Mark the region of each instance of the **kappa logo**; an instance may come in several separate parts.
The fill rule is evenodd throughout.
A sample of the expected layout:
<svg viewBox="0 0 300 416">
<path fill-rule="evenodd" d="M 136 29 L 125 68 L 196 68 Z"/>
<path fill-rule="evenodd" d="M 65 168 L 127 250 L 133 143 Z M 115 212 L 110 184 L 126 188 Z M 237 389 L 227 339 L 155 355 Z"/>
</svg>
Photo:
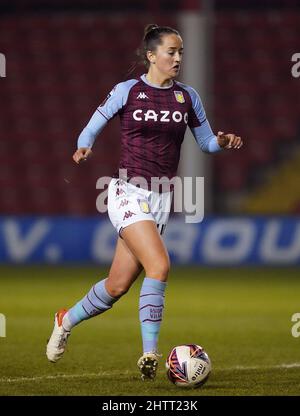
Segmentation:
<svg viewBox="0 0 300 416">
<path fill-rule="evenodd" d="M 119 179 L 116 181 L 116 185 L 119 186 L 121 186 L 125 184 L 125 181 L 123 179 Z"/>
<path fill-rule="evenodd" d="M 122 206 L 123 207 L 129 204 L 129 201 L 126 199 L 122 199 L 121 203 L 120 201 L 119 210 Z"/>
<path fill-rule="evenodd" d="M 141 92 L 140 92 L 137 97 L 137 99 L 149 99 L 149 97 L 145 94 L 147 93 Z"/>
<path fill-rule="evenodd" d="M 123 189 L 117 188 L 116 192 L 116 196 L 119 196 L 126 193 L 125 192 Z"/>
<path fill-rule="evenodd" d="M 133 215 L 137 215 L 135 213 L 131 211 L 127 211 L 124 215 L 123 220 L 124 222 L 124 220 L 129 218 L 133 216 Z"/>
</svg>

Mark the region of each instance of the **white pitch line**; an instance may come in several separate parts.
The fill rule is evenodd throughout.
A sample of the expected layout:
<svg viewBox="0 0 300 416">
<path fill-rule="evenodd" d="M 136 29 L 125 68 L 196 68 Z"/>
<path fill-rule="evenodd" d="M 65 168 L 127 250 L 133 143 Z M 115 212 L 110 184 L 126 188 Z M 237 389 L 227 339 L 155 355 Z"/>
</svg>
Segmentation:
<svg viewBox="0 0 300 416">
<path fill-rule="evenodd" d="M 70 374 L 45 375 L 33 377 L 26 377 L 4 378 L 0 378 L 0 383 L 11 383 L 16 382 L 46 380 L 53 380 L 61 378 L 65 379 L 80 378 L 84 378 L 106 376 L 112 376 L 120 373 L 119 371 L 116 373 L 102 371 L 104 372 L 94 373 Z M 129 373 L 130 372 L 126 371 L 121 374 L 128 375 Z"/>
<path fill-rule="evenodd" d="M 103 371 L 104 372 L 94 373 L 72 374 L 45 375 L 33 377 L 26 377 L 4 378 L 0 378 L 0 383 L 28 382 L 32 381 L 47 380 L 55 380 L 60 378 L 64 379 L 83 378 L 88 378 L 108 376 L 112 376 L 117 374 L 120 375 L 120 371 L 115 372 L 111 372 Z M 294 362 L 296 363 L 282 364 L 271 366 L 235 366 L 231 367 L 219 368 L 219 370 L 266 370 L 279 369 L 300 368 L 300 363 Z M 122 371 L 122 375 L 134 374 L 127 371 L 123 372 Z"/>
<path fill-rule="evenodd" d="M 266 369 L 281 369 L 296 368 L 300 368 L 300 363 L 295 362 L 297 363 L 284 364 L 280 364 L 272 366 L 235 366 L 227 368 L 219 368 L 222 370 L 247 370 Z"/>
</svg>

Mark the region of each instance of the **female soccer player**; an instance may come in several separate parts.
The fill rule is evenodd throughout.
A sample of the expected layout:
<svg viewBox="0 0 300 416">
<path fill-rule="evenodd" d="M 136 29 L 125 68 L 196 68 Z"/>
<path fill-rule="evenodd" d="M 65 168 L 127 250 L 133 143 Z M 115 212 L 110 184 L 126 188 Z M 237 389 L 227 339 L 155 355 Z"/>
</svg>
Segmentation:
<svg viewBox="0 0 300 416">
<path fill-rule="evenodd" d="M 141 52 L 148 72 L 138 78 L 119 83 L 115 87 L 96 111 L 78 138 L 78 148 L 73 157 L 77 165 L 91 156 L 93 143 L 110 119 L 118 114 L 121 122 L 121 152 L 119 172 L 123 171 L 110 181 L 108 192 L 108 214 L 113 225 L 119 234 L 114 257 L 108 277 L 95 284 L 83 298 L 69 310 L 59 310 L 55 315 L 55 322 L 53 331 L 47 346 L 47 357 L 52 362 L 58 361 L 63 355 L 71 329 L 80 322 L 105 312 L 128 291 L 143 269 L 145 273 L 139 300 L 139 312 L 143 345 L 143 354 L 137 363 L 143 379 L 155 377 L 158 361 L 158 340 L 164 305 L 164 297 L 170 266 L 169 256 L 161 236 L 167 224 L 171 201 L 171 192 L 161 192 L 142 186 L 138 187 L 133 180 L 138 177 L 143 178 L 146 184 L 150 185 L 153 178 L 171 178 L 176 175 L 180 154 L 180 150 L 187 125 L 190 127 L 202 151 L 210 153 L 217 152 L 223 149 L 239 149 L 243 144 L 241 138 L 233 134 L 226 134 L 219 132 L 216 137 L 212 132 L 199 96 L 193 88 L 174 80 L 179 74 L 183 51 L 183 41 L 178 31 L 169 27 L 160 27 L 156 25 L 148 25 L 145 30 Z"/>
</svg>

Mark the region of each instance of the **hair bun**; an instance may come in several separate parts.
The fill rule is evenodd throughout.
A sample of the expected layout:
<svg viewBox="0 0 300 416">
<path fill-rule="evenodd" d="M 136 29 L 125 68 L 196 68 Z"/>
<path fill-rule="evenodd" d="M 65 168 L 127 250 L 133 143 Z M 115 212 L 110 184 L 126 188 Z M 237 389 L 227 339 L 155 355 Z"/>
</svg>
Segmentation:
<svg viewBox="0 0 300 416">
<path fill-rule="evenodd" d="M 144 37 L 146 37 L 148 33 L 152 31 L 153 30 L 157 29 L 160 27 L 156 24 L 149 24 L 145 27 L 144 32 Z"/>
</svg>

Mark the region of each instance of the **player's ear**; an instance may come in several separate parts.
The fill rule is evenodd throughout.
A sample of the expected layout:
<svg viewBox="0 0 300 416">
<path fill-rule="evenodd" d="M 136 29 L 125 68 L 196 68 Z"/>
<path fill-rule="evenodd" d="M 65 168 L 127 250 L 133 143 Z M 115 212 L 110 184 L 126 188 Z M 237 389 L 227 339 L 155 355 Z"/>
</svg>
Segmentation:
<svg viewBox="0 0 300 416">
<path fill-rule="evenodd" d="M 154 52 L 149 50 L 146 55 L 150 63 L 153 63 L 151 64 L 155 63 L 155 54 Z"/>
</svg>

